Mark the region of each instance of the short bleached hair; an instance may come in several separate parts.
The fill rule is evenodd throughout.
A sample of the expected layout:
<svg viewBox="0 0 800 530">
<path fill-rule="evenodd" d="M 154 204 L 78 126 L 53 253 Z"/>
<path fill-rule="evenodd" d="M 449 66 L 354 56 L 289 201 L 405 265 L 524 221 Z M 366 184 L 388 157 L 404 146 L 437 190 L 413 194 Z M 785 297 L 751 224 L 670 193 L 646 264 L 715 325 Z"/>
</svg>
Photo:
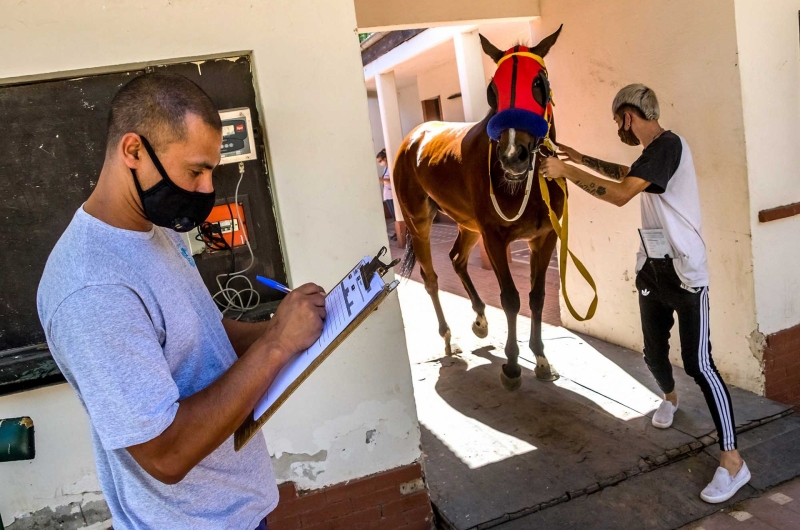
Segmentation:
<svg viewBox="0 0 800 530">
<path fill-rule="evenodd" d="M 623 88 L 619 91 L 614 99 L 612 106 L 612 111 L 614 115 L 619 115 L 624 111 L 623 107 L 632 107 L 640 112 L 642 117 L 648 120 L 657 120 L 660 116 L 660 110 L 658 101 L 655 92 L 643 84 L 632 84 Z"/>
</svg>

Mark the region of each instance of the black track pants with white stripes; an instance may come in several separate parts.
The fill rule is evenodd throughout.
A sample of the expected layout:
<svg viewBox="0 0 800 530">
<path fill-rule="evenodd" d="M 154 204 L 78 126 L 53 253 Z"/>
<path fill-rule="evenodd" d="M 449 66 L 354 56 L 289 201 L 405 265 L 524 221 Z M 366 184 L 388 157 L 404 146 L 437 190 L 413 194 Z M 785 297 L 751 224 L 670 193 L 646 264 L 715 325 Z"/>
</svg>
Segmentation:
<svg viewBox="0 0 800 530">
<path fill-rule="evenodd" d="M 707 287 L 691 290 L 684 288 L 670 260 L 648 260 L 636 278 L 644 340 L 644 357 L 647 365 L 664 394 L 674 391 L 674 381 L 669 356 L 669 344 L 670 332 L 674 324 L 674 314 L 677 313 L 679 323 L 681 354 L 686 373 L 693 378 L 702 390 L 718 433 L 721 450 L 731 450 L 737 448 L 734 417 L 729 393 L 712 360 L 709 326 L 709 295 Z"/>
</svg>

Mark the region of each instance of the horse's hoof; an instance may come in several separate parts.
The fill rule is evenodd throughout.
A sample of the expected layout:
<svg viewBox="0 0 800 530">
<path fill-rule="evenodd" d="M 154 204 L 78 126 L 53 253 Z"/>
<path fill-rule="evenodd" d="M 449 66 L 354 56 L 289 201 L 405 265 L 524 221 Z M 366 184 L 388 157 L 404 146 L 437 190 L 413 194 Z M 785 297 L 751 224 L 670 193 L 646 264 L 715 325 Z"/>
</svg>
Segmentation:
<svg viewBox="0 0 800 530">
<path fill-rule="evenodd" d="M 472 330 L 477 337 L 482 339 L 488 337 L 488 323 L 485 316 L 480 315 L 474 323 L 473 321 Z"/>
<path fill-rule="evenodd" d="M 515 391 L 519 389 L 521 385 L 521 370 L 515 377 L 511 377 L 506 374 L 506 365 L 503 365 L 502 367 L 500 376 L 502 384 L 507 391 Z"/>
<path fill-rule="evenodd" d="M 553 382 L 559 379 L 560 375 L 549 367 L 541 367 L 537 365 L 534 370 L 537 379 L 546 382 Z"/>
</svg>

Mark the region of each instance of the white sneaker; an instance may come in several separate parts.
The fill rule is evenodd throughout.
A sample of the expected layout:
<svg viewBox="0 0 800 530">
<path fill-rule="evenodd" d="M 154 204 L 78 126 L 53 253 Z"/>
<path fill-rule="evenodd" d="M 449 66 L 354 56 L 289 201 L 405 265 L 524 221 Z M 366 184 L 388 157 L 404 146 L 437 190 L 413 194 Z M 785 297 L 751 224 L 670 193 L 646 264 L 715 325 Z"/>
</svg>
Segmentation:
<svg viewBox="0 0 800 530">
<path fill-rule="evenodd" d="M 668 428 L 672 425 L 675 412 L 677 411 L 678 407 L 677 405 L 673 405 L 670 401 L 665 399 L 662 402 L 652 418 L 652 425 L 657 428 L 664 429 Z"/>
<path fill-rule="evenodd" d="M 731 477 L 730 473 L 723 467 L 718 467 L 712 480 L 700 494 L 701 499 L 708 503 L 721 503 L 733 497 L 741 487 L 748 483 L 751 478 L 751 474 L 746 464 L 744 464 L 735 477 Z"/>
</svg>

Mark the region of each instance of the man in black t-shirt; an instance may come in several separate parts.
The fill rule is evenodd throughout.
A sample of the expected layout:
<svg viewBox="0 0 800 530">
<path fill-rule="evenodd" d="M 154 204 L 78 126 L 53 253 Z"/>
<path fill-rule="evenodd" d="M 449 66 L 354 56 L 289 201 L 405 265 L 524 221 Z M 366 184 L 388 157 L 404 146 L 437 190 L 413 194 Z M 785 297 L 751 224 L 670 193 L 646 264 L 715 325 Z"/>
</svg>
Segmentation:
<svg viewBox="0 0 800 530">
<path fill-rule="evenodd" d="M 720 464 L 711 483 L 701 492 L 701 499 L 711 503 L 725 502 L 750 480 L 750 472 L 737 451 L 735 425 L 730 395 L 712 360 L 709 327 L 709 303 L 706 249 L 702 236 L 700 203 L 691 151 L 684 139 L 660 126 L 658 103 L 654 91 L 637 83 L 623 88 L 613 101 L 612 110 L 621 141 L 630 146 L 643 145 L 644 151 L 630 168 L 583 155 L 571 148 L 560 144 L 561 155 L 567 160 L 587 167 L 610 179 L 599 178 L 555 157 L 543 160 L 540 171 L 547 178 L 566 178 L 591 195 L 621 207 L 639 194 L 641 201 L 642 228 L 640 232 L 641 246 L 637 257 L 636 278 L 643 332 L 645 361 L 664 394 L 664 399 L 651 420 L 656 428 L 669 428 L 679 405 L 669 357 L 669 340 L 674 321 L 674 313 L 678 315 L 682 358 L 685 370 L 701 388 L 716 426 L 721 452 Z"/>
</svg>

